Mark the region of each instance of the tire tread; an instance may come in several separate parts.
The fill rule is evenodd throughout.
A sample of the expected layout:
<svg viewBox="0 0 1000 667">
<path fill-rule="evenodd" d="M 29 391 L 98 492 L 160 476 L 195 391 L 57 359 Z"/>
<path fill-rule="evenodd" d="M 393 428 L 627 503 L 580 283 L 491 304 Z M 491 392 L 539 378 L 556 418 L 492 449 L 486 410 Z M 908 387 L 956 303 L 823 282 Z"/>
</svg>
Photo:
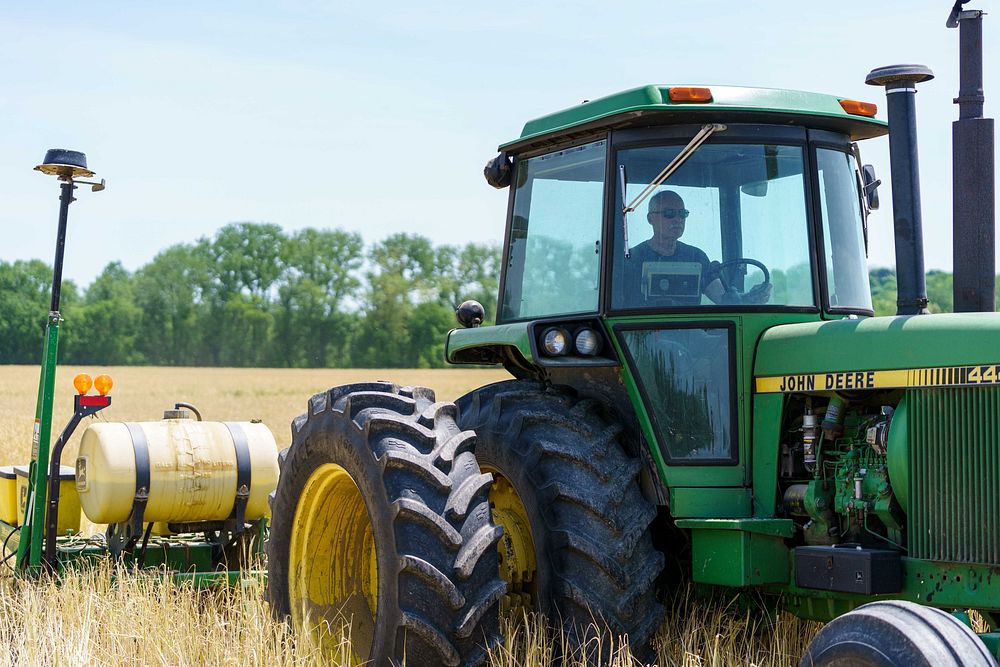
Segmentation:
<svg viewBox="0 0 1000 667">
<path fill-rule="evenodd" d="M 542 547 L 535 543 L 552 567 L 551 600 L 539 601 L 552 620 L 561 617 L 571 636 L 598 617 L 616 634 L 628 634 L 633 652 L 640 660 L 651 657 L 651 639 L 664 613 L 655 595 L 654 582 L 663 567 L 663 555 L 653 548 L 649 530 L 657 509 L 642 497 L 637 480 L 643 463 L 625 451 L 622 427 L 600 415 L 596 401 L 578 398 L 571 390 L 522 380 L 495 384 L 475 391 L 458 400 L 461 427 L 478 433 L 477 456 L 484 466 L 496 467 L 493 457 L 504 448 L 512 453 L 504 460 L 515 461 L 537 500 L 537 510 L 546 533 Z"/>
<path fill-rule="evenodd" d="M 430 389 L 375 382 L 335 387 L 310 397 L 306 412 L 292 420 L 292 444 L 278 455 L 281 476 L 272 501 L 272 533 L 268 545 L 269 599 L 276 616 L 289 617 L 287 572 L 295 565 L 286 562 L 296 502 L 293 479 L 305 480 L 314 468 L 328 461 L 346 466 L 357 456 L 377 478 L 368 481 L 381 491 L 365 501 L 383 503 L 381 513 L 368 514 L 388 517 L 383 532 L 394 537 L 378 548 L 397 564 L 387 585 L 395 587 L 399 607 L 386 611 L 385 635 L 373 642 L 373 655 L 384 655 L 378 662 L 396 662 L 405 655 L 409 664 L 478 665 L 486 660 L 489 648 L 499 643 L 499 600 L 507 586 L 499 577 L 496 549 L 482 548 L 482 542 L 497 541 L 502 530 L 493 524 L 489 512 L 478 512 L 477 507 L 487 499 L 490 476 L 481 474 L 474 458 L 475 434 L 461 432 L 456 423 L 457 410 L 453 404 L 438 402 Z M 344 461 L 330 459 L 328 452 L 345 450 L 352 452 Z M 461 554 L 461 572 L 456 566 Z"/>
</svg>

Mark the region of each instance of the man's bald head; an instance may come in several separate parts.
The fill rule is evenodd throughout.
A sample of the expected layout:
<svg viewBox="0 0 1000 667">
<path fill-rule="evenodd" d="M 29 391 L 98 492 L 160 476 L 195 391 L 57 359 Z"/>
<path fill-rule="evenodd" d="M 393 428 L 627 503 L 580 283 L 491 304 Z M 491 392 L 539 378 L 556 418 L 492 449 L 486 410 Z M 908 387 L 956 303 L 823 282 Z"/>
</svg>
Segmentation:
<svg viewBox="0 0 1000 667">
<path fill-rule="evenodd" d="M 669 190 L 663 190 L 650 197 L 647 219 L 653 230 L 652 242 L 662 254 L 672 254 L 675 244 L 685 231 L 685 224 L 688 212 L 684 207 L 683 199 L 676 192 Z"/>
<path fill-rule="evenodd" d="M 658 212 L 666 208 L 675 208 L 684 209 L 684 204 L 683 199 L 676 192 L 669 190 L 661 190 L 650 197 L 648 211 L 651 213 Z"/>
</svg>

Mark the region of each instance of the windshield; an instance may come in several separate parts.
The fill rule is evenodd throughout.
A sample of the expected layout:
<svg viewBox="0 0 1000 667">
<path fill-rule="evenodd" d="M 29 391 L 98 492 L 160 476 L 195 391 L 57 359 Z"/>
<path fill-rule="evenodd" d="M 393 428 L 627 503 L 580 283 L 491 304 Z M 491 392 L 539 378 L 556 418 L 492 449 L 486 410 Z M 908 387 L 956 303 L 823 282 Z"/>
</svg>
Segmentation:
<svg viewBox="0 0 1000 667">
<path fill-rule="evenodd" d="M 830 149 L 820 148 L 816 151 L 820 198 L 820 211 L 823 223 L 825 253 L 827 302 L 832 309 L 873 310 L 869 280 L 861 214 L 856 165 L 854 155 Z"/>
<path fill-rule="evenodd" d="M 517 162 L 514 182 L 515 186 L 513 210 L 507 253 L 507 268 L 503 291 L 501 321 L 597 311 L 599 299 L 600 251 L 605 170 L 606 142 L 604 140 Z"/>
<path fill-rule="evenodd" d="M 704 144 L 635 211 L 626 215 L 616 206 L 615 239 L 612 284 L 612 307 L 619 309 L 694 307 L 705 305 L 764 305 L 815 307 L 806 204 L 803 147 L 765 144 Z M 683 146 L 661 146 L 619 150 L 616 168 L 625 177 L 618 183 L 617 201 L 632 201 L 681 150 Z"/>
</svg>

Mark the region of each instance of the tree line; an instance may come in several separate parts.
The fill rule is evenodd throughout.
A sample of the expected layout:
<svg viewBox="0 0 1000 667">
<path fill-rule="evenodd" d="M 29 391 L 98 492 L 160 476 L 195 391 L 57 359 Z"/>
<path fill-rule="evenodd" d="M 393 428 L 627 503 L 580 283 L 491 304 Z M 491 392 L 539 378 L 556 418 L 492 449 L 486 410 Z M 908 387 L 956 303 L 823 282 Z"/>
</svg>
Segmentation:
<svg viewBox="0 0 1000 667">
<path fill-rule="evenodd" d="M 275 224 L 235 223 L 222 228 L 214 237 L 172 246 L 132 273 L 119 262 L 110 263 L 85 290 L 65 280 L 61 299 L 60 361 L 74 364 L 297 367 L 443 367 L 444 335 L 454 326 L 454 306 L 466 299 L 478 299 L 493 315 L 499 269 L 499 250 L 490 244 L 436 245 L 420 235 L 397 234 L 366 248 L 359 234 L 340 230 L 304 229 L 289 235 Z M 0 262 L 0 364 L 39 363 L 51 283 L 52 267 L 39 260 Z"/>
<path fill-rule="evenodd" d="M 420 235 L 397 234 L 366 248 L 359 234 L 340 230 L 304 229 L 288 235 L 278 225 L 246 222 L 226 225 L 213 237 L 170 247 L 133 273 L 117 262 L 109 264 L 85 290 L 66 280 L 63 285 L 60 360 L 72 364 L 285 367 L 442 367 L 445 332 L 455 326 L 454 306 L 466 299 L 476 299 L 485 305 L 488 319 L 494 317 L 501 249 L 485 244 L 437 245 Z M 0 262 L 0 364 L 38 364 L 51 284 L 51 267 L 40 260 Z M 876 315 L 895 314 L 896 282 L 894 269 L 876 268 L 869 273 Z M 952 274 L 933 270 L 927 274 L 927 289 L 932 312 L 952 311 Z"/>
<path fill-rule="evenodd" d="M 869 274 L 873 303 L 876 315 L 891 315 L 896 313 L 897 284 L 895 270 L 890 268 L 873 268 Z M 930 270 L 925 275 L 926 288 L 928 299 L 928 308 L 931 313 L 942 313 L 953 312 L 954 308 L 953 287 L 953 277 L 951 273 L 939 270 Z M 1000 275 L 995 282 L 996 303 L 1000 306 Z"/>
</svg>

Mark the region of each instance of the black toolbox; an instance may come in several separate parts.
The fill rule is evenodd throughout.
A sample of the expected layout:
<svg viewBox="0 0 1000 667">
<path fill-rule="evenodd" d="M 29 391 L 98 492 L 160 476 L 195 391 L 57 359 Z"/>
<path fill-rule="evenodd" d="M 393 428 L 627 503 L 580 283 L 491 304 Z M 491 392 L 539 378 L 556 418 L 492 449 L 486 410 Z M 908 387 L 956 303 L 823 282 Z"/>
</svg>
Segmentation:
<svg viewBox="0 0 1000 667">
<path fill-rule="evenodd" d="M 862 594 L 867 595 L 900 592 L 902 583 L 902 566 L 899 552 L 893 550 L 864 548 L 856 545 L 836 546 L 803 546 L 794 549 L 795 581 L 797 586 L 804 588 Z"/>
</svg>

